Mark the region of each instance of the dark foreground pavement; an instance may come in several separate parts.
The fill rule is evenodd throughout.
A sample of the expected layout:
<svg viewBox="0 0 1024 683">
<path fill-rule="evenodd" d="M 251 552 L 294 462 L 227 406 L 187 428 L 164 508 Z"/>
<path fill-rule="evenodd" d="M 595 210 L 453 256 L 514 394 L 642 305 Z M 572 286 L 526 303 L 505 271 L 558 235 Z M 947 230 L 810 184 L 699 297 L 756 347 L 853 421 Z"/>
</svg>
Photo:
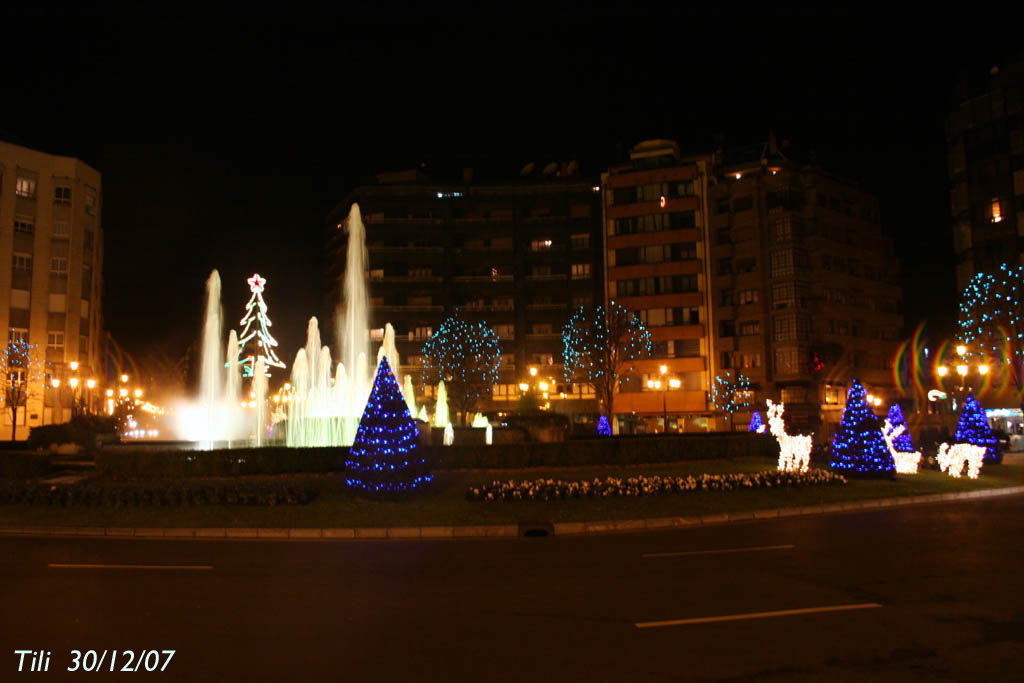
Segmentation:
<svg viewBox="0 0 1024 683">
<path fill-rule="evenodd" d="M 118 680 L 126 676 L 188 681 L 495 680 L 1020 680 L 1024 675 L 1024 496 L 981 501 L 637 534 L 511 540 L 279 542 L 0 538 L 0 680 Z M 165 672 L 66 672 L 73 650 L 119 650 L 118 670 L 125 650 L 177 650 Z M 847 606 L 853 609 L 638 628 L 641 623 Z M 47 673 L 18 674 L 16 649 L 52 651 Z M 115 568 L 108 565 L 150 565 L 158 568 Z"/>
</svg>

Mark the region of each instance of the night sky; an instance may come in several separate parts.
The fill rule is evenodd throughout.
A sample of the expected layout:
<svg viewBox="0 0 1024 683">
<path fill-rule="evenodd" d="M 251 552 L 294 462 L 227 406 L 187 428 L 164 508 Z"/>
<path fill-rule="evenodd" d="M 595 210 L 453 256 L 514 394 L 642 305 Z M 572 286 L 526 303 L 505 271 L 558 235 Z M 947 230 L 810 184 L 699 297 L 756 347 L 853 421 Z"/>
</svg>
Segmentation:
<svg viewBox="0 0 1024 683">
<path fill-rule="evenodd" d="M 241 318 L 248 293 L 245 278 L 256 270 L 269 279 L 265 295 L 282 359 L 289 363 L 303 341 L 307 317 L 328 315 L 322 283 L 324 216 L 351 188 L 383 171 L 422 166 L 436 178 L 456 178 L 462 166 L 474 166 L 477 180 L 513 178 L 528 161 L 579 160 L 584 173 L 595 176 L 640 140 L 652 137 L 676 138 L 685 152 L 710 151 L 716 134 L 724 134 L 727 146 L 763 142 L 772 128 L 798 150 L 813 150 L 824 168 L 858 181 L 881 198 L 883 230 L 894 239 L 904 270 L 904 310 L 909 331 L 921 320 L 952 330 L 956 301 L 942 125 L 959 71 L 983 80 L 990 66 L 1021 58 L 1018 21 L 960 20 L 939 28 L 909 19 L 852 14 L 686 14 L 665 7 L 643 14 L 559 11 L 550 7 L 500 18 L 469 11 L 407 10 L 390 3 L 386 12 L 346 7 L 334 15 L 183 15 L 46 13 L 3 16 L 19 30 L 5 30 L 0 47 L 5 73 L 0 80 L 0 138 L 56 154 L 78 156 L 104 173 L 105 324 L 116 340 L 142 362 L 179 358 L 199 334 L 205 278 L 215 266 L 224 280 L 224 316 L 229 325 Z"/>
</svg>

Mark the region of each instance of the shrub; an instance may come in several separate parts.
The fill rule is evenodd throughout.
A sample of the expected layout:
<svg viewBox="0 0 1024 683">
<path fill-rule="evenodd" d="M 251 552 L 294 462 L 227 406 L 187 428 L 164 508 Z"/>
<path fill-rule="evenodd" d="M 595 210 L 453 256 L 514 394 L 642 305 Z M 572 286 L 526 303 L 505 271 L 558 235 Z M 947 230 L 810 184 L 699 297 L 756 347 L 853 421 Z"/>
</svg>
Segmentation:
<svg viewBox="0 0 1024 683">
<path fill-rule="evenodd" d="M 311 486 L 273 482 L 255 482 L 211 484 L 179 483 L 106 485 L 97 483 L 66 485 L 50 485 L 19 481 L 2 481 L 0 485 L 0 504 L 43 505 L 61 507 L 127 507 L 223 504 L 232 505 L 306 505 L 318 496 L 319 490 Z"/>
<path fill-rule="evenodd" d="M 93 415 L 80 415 L 73 417 L 68 423 L 31 427 L 27 444 L 32 450 L 47 449 L 52 445 L 58 445 L 68 443 L 75 443 L 90 451 L 95 450 L 97 438 L 101 436 L 112 435 L 116 433 L 116 422 L 113 417 Z"/>
<path fill-rule="evenodd" d="M 295 448 L 277 447 L 226 449 L 203 451 L 168 450 L 163 451 L 123 448 L 119 447 L 100 450 L 96 455 L 97 472 L 113 478 L 191 477 L 228 476 L 264 474 L 344 472 L 348 448 Z"/>
<path fill-rule="evenodd" d="M 37 478 L 50 473 L 52 461 L 48 454 L 40 454 L 25 452 L 10 451 L 8 452 L 0 452 L 0 477 L 11 478 Z"/>
</svg>

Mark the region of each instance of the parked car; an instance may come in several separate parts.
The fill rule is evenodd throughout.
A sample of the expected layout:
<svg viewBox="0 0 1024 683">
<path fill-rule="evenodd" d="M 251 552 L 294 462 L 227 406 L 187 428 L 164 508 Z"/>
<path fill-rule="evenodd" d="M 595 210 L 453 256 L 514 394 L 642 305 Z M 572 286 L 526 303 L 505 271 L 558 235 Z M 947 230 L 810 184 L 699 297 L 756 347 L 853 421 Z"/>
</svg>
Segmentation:
<svg viewBox="0 0 1024 683">
<path fill-rule="evenodd" d="M 1000 429 L 995 429 L 991 431 L 997 440 L 1000 451 L 1004 453 L 1010 451 L 1010 437 L 1006 432 Z"/>
</svg>

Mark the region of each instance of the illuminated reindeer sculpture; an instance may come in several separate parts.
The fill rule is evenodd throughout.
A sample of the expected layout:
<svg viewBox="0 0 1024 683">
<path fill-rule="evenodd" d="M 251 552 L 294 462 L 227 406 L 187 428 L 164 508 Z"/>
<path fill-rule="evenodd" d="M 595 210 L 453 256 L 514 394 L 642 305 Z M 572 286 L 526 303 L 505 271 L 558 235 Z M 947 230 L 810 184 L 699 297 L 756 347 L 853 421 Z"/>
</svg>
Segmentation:
<svg viewBox="0 0 1024 683">
<path fill-rule="evenodd" d="M 805 472 L 809 469 L 810 453 L 812 446 L 812 437 L 808 435 L 790 435 L 786 433 L 783 419 L 784 403 L 774 404 L 771 400 L 767 400 L 767 413 L 769 427 L 772 435 L 776 437 L 780 447 L 778 466 L 779 471 L 788 471 Z"/>
<path fill-rule="evenodd" d="M 960 477 L 965 465 L 967 466 L 967 474 L 969 478 L 976 479 L 980 473 L 986 448 L 965 443 L 958 443 L 951 447 L 946 443 L 942 443 L 938 448 L 937 460 L 941 470 L 956 478 Z"/>
<path fill-rule="evenodd" d="M 900 425 L 894 428 L 888 419 L 886 419 L 882 430 L 882 434 L 890 453 L 893 457 L 897 473 L 917 474 L 921 456 L 921 452 L 902 452 L 895 449 L 894 442 L 906 429 L 906 425 Z"/>
</svg>

